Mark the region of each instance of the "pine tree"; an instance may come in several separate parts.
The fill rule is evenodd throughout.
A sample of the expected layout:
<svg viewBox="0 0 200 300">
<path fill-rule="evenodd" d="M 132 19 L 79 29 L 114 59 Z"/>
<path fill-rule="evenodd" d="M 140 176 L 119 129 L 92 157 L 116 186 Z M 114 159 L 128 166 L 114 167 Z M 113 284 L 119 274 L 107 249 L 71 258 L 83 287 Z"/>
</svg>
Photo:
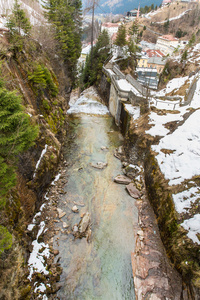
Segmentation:
<svg viewBox="0 0 200 300">
<path fill-rule="evenodd" d="M 96 45 L 93 47 L 93 51 L 87 56 L 84 69 L 83 72 L 83 81 L 85 85 L 85 87 L 87 87 L 97 82 L 100 76 L 102 69 L 104 61 L 107 59 L 110 49 L 109 42 L 109 37 L 108 33 L 105 29 L 100 35 L 98 38 Z M 93 62 L 92 69 L 91 66 L 91 55 L 93 56 L 92 58 Z"/>
<path fill-rule="evenodd" d="M 25 36 L 29 36 L 31 28 L 31 26 L 29 20 L 26 16 L 24 10 L 20 8 L 20 5 L 19 5 L 17 0 L 15 0 L 14 8 L 10 17 L 8 21 L 7 26 L 10 30 L 10 41 L 13 45 L 13 46 L 18 48 L 18 50 L 22 49 L 23 45 L 23 41 Z"/>
<path fill-rule="evenodd" d="M 15 184 L 15 170 L 17 159 L 18 154 L 23 151 L 27 150 L 33 143 L 38 134 L 38 130 L 36 126 L 31 125 L 30 121 L 30 117 L 25 113 L 23 107 L 21 103 L 21 97 L 16 95 L 16 92 L 11 92 L 4 88 L 1 81 L 0 90 L 0 206 L 5 205 L 5 197 L 7 193 Z"/>
<path fill-rule="evenodd" d="M 119 28 L 117 34 L 116 40 L 115 41 L 115 45 L 116 45 L 120 47 L 122 47 L 126 45 L 127 44 L 126 37 L 126 29 L 124 25 L 122 24 Z"/>
<path fill-rule="evenodd" d="M 129 33 L 132 37 L 132 40 L 136 43 L 138 43 L 138 38 L 139 34 L 138 23 L 137 21 L 134 21 L 129 31 Z"/>
<path fill-rule="evenodd" d="M 45 6 L 47 11 L 46 15 L 49 21 L 53 26 L 55 30 L 55 38 L 58 43 L 58 50 L 63 58 L 63 59 L 68 70 L 71 74 L 74 79 L 76 71 L 76 64 L 81 52 L 81 40 L 82 30 L 81 28 L 82 24 L 81 9 L 82 5 L 80 0 L 47 0 Z"/>
</svg>

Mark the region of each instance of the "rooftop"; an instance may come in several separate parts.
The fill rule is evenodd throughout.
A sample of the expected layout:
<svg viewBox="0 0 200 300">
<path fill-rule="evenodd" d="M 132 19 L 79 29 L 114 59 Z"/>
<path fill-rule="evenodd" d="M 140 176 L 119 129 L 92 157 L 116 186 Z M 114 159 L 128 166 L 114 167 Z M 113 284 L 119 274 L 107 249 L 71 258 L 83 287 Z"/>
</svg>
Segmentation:
<svg viewBox="0 0 200 300">
<path fill-rule="evenodd" d="M 103 22 L 102 27 L 108 27 L 106 28 L 115 27 L 119 27 L 119 24 L 117 23 L 111 23 L 107 22 L 109 23 L 104 23 Z"/>
<path fill-rule="evenodd" d="M 157 64 L 161 65 L 165 65 L 166 61 L 166 59 L 164 59 L 161 57 L 150 57 L 148 61 L 148 63 Z"/>
<path fill-rule="evenodd" d="M 164 53 L 159 50 L 151 49 L 149 49 L 145 51 L 147 55 L 149 58 L 152 57 L 161 57 L 165 56 Z"/>
<path fill-rule="evenodd" d="M 157 39 L 163 39 L 171 41 L 178 41 L 178 39 L 173 37 L 172 35 L 164 35 L 162 36 L 161 36 Z"/>
</svg>

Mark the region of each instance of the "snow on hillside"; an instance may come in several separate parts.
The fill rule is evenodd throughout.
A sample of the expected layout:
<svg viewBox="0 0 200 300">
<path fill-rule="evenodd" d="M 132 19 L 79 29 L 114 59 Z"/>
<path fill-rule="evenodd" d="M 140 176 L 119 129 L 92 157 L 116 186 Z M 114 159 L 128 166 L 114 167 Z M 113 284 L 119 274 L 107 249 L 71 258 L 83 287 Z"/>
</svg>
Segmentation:
<svg viewBox="0 0 200 300">
<path fill-rule="evenodd" d="M 156 96 L 163 96 L 173 91 L 177 91 L 187 82 L 192 82 L 196 76 L 197 83 L 193 98 L 190 105 L 181 106 L 178 104 L 173 112 L 173 106 L 175 102 L 165 101 L 158 101 L 152 97 L 151 105 L 155 106 L 159 109 L 167 109 L 167 113 L 161 115 L 151 111 L 149 117 L 149 123 L 153 126 L 145 132 L 153 136 L 163 136 L 158 145 L 152 145 L 152 150 L 157 153 L 156 157 L 161 171 L 169 182 L 169 186 L 180 185 L 186 180 L 190 181 L 190 185 L 186 184 L 184 190 L 176 194 L 172 195 L 176 210 L 180 214 L 189 213 L 194 205 L 198 206 L 200 197 L 200 187 L 193 181 L 193 177 L 200 174 L 200 128 L 199 124 L 200 116 L 200 78 L 198 73 L 190 78 L 188 76 L 171 80 L 163 90 L 157 92 Z M 193 214 L 190 218 L 185 220 L 181 225 L 188 231 L 187 236 L 195 243 L 200 244 L 197 234 L 200 233 L 200 214 Z M 165 127 L 168 122 L 172 122 L 176 120 L 179 126 L 171 134 L 169 129 Z M 184 115 L 192 109 L 194 110 L 183 124 L 179 122 L 184 121 Z M 199 50 L 199 45 L 195 45 L 197 46 L 193 49 L 193 53 Z"/>
<path fill-rule="evenodd" d="M 178 127 L 172 134 L 168 134 L 160 140 L 159 145 L 152 146 L 153 150 L 159 153 L 156 158 L 159 164 L 161 170 L 165 176 L 166 179 L 169 179 L 169 185 L 178 184 L 182 183 L 185 179 L 189 179 L 196 175 L 200 175 L 200 126 L 198 126 L 199 121 L 200 117 L 200 110 L 197 110 L 185 121 L 183 125 Z M 162 150 L 163 149 L 172 150 L 172 153 L 166 155 Z"/>
<path fill-rule="evenodd" d="M 176 20 L 181 18 L 190 11 L 192 10 L 190 9 L 187 10 L 175 17 L 170 18 L 167 20 L 171 21 Z M 154 22 L 157 24 L 163 24 L 167 21 L 165 20 L 160 22 Z"/>
</svg>

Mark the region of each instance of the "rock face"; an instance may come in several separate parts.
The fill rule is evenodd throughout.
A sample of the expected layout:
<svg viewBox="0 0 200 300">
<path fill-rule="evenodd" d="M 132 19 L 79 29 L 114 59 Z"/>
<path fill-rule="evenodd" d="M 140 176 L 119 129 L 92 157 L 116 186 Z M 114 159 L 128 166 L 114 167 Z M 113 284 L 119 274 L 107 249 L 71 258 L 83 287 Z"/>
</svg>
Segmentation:
<svg viewBox="0 0 200 300">
<path fill-rule="evenodd" d="M 145 194 L 143 201 L 137 201 L 137 204 L 139 216 L 139 223 L 141 227 L 136 234 L 136 239 L 135 252 L 131 254 L 132 267 L 136 299 L 140 300 L 145 299 L 157 300 L 168 299 L 181 300 L 181 296 L 182 284 L 180 275 L 172 267 L 168 260 L 158 234 L 159 230 L 156 223 L 154 213 Z M 184 300 L 191 299 L 186 297 Z"/>
<path fill-rule="evenodd" d="M 119 175 L 114 178 L 114 182 L 121 184 L 125 184 L 126 185 L 131 183 L 131 179 L 124 175 Z"/>
<path fill-rule="evenodd" d="M 92 163 L 91 164 L 92 167 L 99 169 L 104 169 L 107 165 L 107 163 L 101 162 L 97 162 L 96 164 Z"/>
<path fill-rule="evenodd" d="M 132 198 L 136 199 L 140 198 L 142 194 L 141 193 L 135 186 L 133 183 L 131 183 L 127 185 L 126 188 L 127 189 L 129 193 Z"/>
</svg>

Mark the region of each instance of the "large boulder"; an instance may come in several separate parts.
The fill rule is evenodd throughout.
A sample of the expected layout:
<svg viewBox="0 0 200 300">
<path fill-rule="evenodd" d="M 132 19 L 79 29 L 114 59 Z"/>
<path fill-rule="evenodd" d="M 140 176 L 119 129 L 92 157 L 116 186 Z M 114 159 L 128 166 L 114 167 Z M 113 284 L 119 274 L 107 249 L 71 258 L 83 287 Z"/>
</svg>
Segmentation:
<svg viewBox="0 0 200 300">
<path fill-rule="evenodd" d="M 89 212 L 86 212 L 85 215 L 84 215 L 79 223 L 78 229 L 79 229 L 80 234 L 84 234 L 88 228 L 90 224 L 90 216 Z"/>
<path fill-rule="evenodd" d="M 118 175 L 114 178 L 114 182 L 121 184 L 125 184 L 126 185 L 131 183 L 131 179 L 124 175 Z"/>
<path fill-rule="evenodd" d="M 129 193 L 132 198 L 137 199 L 141 197 L 141 192 L 137 189 L 133 183 L 130 183 L 130 184 L 126 186 L 126 190 L 127 189 Z"/>
</svg>

